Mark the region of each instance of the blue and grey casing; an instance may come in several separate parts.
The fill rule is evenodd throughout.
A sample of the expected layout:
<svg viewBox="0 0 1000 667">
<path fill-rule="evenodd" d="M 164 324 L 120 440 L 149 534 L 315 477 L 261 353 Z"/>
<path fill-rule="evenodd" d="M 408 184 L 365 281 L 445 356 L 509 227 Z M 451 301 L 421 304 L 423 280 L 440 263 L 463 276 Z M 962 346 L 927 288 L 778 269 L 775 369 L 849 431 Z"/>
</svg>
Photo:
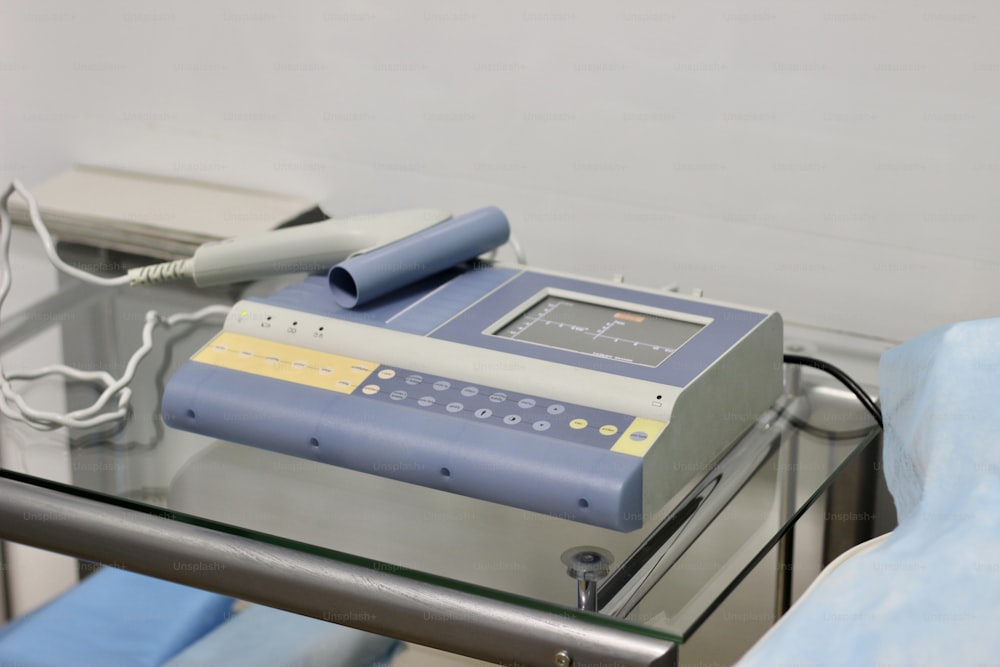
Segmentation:
<svg viewBox="0 0 1000 667">
<path fill-rule="evenodd" d="M 782 391 L 782 322 L 778 313 L 532 269 L 489 264 L 452 269 L 350 311 L 335 304 L 325 277 L 311 277 L 268 298 L 241 301 L 233 307 L 222 331 L 171 378 L 163 395 L 163 417 L 169 426 L 455 493 L 621 531 L 637 529 L 692 480 L 705 474 L 713 463 L 773 402 Z"/>
</svg>

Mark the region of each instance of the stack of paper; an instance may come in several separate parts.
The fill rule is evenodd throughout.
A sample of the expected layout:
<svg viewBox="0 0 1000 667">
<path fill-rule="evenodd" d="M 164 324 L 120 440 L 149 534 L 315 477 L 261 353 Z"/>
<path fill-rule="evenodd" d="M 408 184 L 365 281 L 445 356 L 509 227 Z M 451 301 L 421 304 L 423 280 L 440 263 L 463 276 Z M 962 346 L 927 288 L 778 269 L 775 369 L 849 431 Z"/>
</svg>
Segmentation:
<svg viewBox="0 0 1000 667">
<path fill-rule="evenodd" d="M 204 242 L 272 229 L 314 208 L 315 202 L 295 196 L 235 188 L 167 177 L 80 166 L 31 189 L 47 227 L 54 236 L 61 240 L 165 259 L 188 258 Z M 10 198 L 11 217 L 15 223 L 30 225 L 26 201 L 16 195 Z"/>
</svg>

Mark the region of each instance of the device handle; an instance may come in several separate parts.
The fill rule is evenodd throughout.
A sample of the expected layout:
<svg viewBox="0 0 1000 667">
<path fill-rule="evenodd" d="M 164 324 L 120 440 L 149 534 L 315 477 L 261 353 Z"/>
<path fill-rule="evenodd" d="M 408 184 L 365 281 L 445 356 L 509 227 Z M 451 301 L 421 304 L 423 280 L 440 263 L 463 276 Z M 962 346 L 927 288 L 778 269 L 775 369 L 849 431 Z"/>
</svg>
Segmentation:
<svg viewBox="0 0 1000 667">
<path fill-rule="evenodd" d="M 383 214 L 337 219 L 210 242 L 199 247 L 191 261 L 191 274 L 195 283 L 202 287 L 248 280 L 277 274 L 324 271 L 354 254 L 375 249 L 450 219 L 450 213 L 437 209 L 416 209 Z"/>
</svg>

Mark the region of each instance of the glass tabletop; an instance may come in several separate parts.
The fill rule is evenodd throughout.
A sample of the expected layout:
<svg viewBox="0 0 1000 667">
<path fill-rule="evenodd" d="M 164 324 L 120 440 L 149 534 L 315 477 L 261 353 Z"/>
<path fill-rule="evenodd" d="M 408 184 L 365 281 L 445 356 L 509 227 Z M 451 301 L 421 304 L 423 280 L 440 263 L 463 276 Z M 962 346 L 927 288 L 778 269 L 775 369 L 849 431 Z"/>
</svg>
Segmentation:
<svg viewBox="0 0 1000 667">
<path fill-rule="evenodd" d="M 128 421 L 96 429 L 39 431 L 5 417 L 1 425 L 3 471 L 22 479 L 60 483 L 64 490 L 113 501 L 117 498 L 170 510 L 178 520 L 202 520 L 253 532 L 256 539 L 330 550 L 329 558 L 360 558 L 370 568 L 427 575 L 444 585 L 490 597 L 521 600 L 575 611 L 578 589 L 561 557 L 564 553 L 595 546 L 614 556 L 609 576 L 598 583 L 598 615 L 580 614 L 597 622 L 617 620 L 636 631 L 683 643 L 855 456 L 878 435 L 870 419 L 851 394 L 830 378 L 812 370 L 786 369 L 786 393 L 702 478 L 695 480 L 637 531 L 621 533 L 166 428 L 159 415 L 159 398 L 171 373 L 210 339 L 221 327 L 221 319 L 156 332 L 152 353 L 138 367 Z M 29 305 L 3 315 L 0 342 L 5 368 L 15 370 L 60 360 L 79 368 L 104 369 L 118 375 L 139 341 L 145 312 L 153 307 L 165 315 L 233 301 L 243 290 L 207 292 L 176 286 L 109 289 L 88 286 L 67 278 L 52 292 L 33 295 Z M 842 364 L 871 389 L 878 357 L 892 342 L 786 324 L 786 348 Z M 27 399 L 70 410 L 92 402 L 95 388 L 52 380 L 31 387 Z M 273 282 L 247 288 L 264 295 L 277 286 Z"/>
</svg>

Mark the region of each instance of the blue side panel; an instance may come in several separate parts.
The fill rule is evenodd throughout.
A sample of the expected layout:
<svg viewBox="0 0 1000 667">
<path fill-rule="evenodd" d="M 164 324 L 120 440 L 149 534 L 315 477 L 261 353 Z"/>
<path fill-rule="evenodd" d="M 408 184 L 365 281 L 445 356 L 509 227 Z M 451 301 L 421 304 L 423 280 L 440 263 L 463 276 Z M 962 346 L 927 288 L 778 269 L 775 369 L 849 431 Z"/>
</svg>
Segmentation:
<svg viewBox="0 0 1000 667">
<path fill-rule="evenodd" d="M 189 361 L 173 376 L 163 395 L 163 419 L 172 427 L 480 499 L 622 531 L 638 529 L 642 522 L 642 459 L 525 431 L 514 438 L 508 428 L 478 423 L 430 411 L 400 408 L 389 402 L 333 392 Z"/>
<path fill-rule="evenodd" d="M 238 443 L 252 445 L 290 455 L 319 461 L 318 451 L 308 442 L 329 400 L 326 393 L 303 386 L 260 377 L 232 370 L 189 361 L 173 375 L 165 388 L 162 403 L 162 417 L 168 426 Z"/>
</svg>

